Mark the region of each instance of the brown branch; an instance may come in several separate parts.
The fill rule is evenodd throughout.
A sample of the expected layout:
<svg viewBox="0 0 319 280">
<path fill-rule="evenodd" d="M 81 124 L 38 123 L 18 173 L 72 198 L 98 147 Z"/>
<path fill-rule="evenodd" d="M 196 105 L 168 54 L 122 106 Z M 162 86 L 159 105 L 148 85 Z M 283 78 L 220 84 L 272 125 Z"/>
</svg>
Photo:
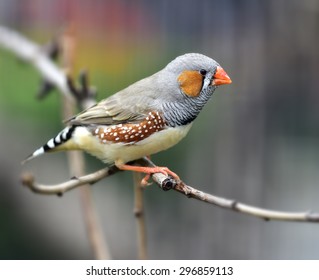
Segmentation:
<svg viewBox="0 0 319 280">
<path fill-rule="evenodd" d="M 117 172 L 119 170 L 114 166 L 110 168 L 104 168 L 93 173 L 86 175 L 78 177 L 73 177 L 68 181 L 59 184 L 51 185 L 47 185 L 36 183 L 34 177 L 31 173 L 26 173 L 22 174 L 21 179 L 22 184 L 30 189 L 32 192 L 40 194 L 49 195 L 56 195 L 61 196 L 66 192 L 81 186 L 88 184 L 92 185 L 97 182 L 104 178 L 109 176 Z"/>
<path fill-rule="evenodd" d="M 91 189 L 89 188 L 89 184 L 85 183 L 82 187 L 79 192 L 81 204 L 81 208 L 83 213 L 86 230 L 91 247 L 96 260 L 97 259 L 100 260 L 111 259 L 111 256 L 109 248 L 105 240 L 101 226 L 99 221 L 97 212 L 96 212 L 92 195 Z M 79 174 L 84 173 L 84 157 L 82 152 L 76 151 L 68 152 L 68 158 L 71 174 Z"/>
<path fill-rule="evenodd" d="M 146 237 L 145 216 L 144 209 L 143 192 L 144 188 L 141 184 L 142 176 L 141 177 L 142 174 L 137 172 L 133 172 L 134 190 L 134 212 L 136 219 L 137 226 L 138 248 L 138 255 L 139 259 L 147 259 L 147 241 Z"/>
<path fill-rule="evenodd" d="M 164 190 L 174 189 L 176 191 L 182 194 L 187 196 L 188 198 L 192 198 L 226 209 L 257 217 L 261 218 L 265 220 L 291 221 L 302 222 L 312 222 L 319 223 L 319 214 L 311 211 L 303 212 L 288 212 L 265 209 L 245 204 L 232 199 L 228 199 L 223 197 L 216 196 L 199 190 L 186 184 L 182 181 L 178 182 L 167 177 L 162 174 L 156 173 L 152 177 L 156 184 Z M 146 158 L 141 161 L 144 165 L 151 166 L 156 166 L 153 162 Z"/>
<path fill-rule="evenodd" d="M 0 26 L 0 46 L 16 55 L 19 58 L 33 66 L 41 75 L 44 80 L 52 86 L 56 87 L 63 95 L 70 99 L 74 99 L 74 96 L 70 90 L 67 77 L 63 71 L 54 63 L 52 61 L 52 53 L 46 49 L 23 36 L 17 32 L 5 27 Z M 95 100 L 94 95 L 87 95 L 87 98 L 81 100 L 83 107 L 81 108 L 86 108 L 94 104 L 95 104 Z"/>
<path fill-rule="evenodd" d="M 187 185 L 183 181 L 177 182 L 171 178 L 160 173 L 156 173 L 151 176 L 154 181 L 161 189 L 166 190 L 172 189 L 189 198 L 193 198 L 222 208 L 260 218 L 267 220 L 287 221 L 304 222 L 310 222 L 319 223 L 319 213 L 310 211 L 304 212 L 288 212 L 265 209 L 249 205 L 230 199 L 209 194 Z M 91 174 L 69 181 L 71 183 L 65 183 L 54 186 L 49 186 L 39 185 L 34 182 L 25 182 L 23 183 L 33 191 L 45 194 L 47 193 L 46 188 L 55 189 L 57 194 L 62 192 L 62 193 L 76 187 L 83 185 L 82 180 L 85 179 L 86 183 L 95 183 L 103 178 L 114 174 L 119 170 L 113 167 L 112 172 L 103 169 Z M 134 163 L 141 165 L 148 166 L 156 166 L 153 162 L 146 158 L 144 158 Z M 65 188 L 70 184 L 72 184 L 72 188 Z M 72 181 L 76 179 L 76 182 Z"/>
<path fill-rule="evenodd" d="M 173 182 L 172 187 L 173 189 L 182 194 L 187 196 L 188 198 L 192 198 L 226 209 L 257 217 L 261 218 L 265 220 L 291 221 L 302 222 L 312 222 L 319 223 L 319 214 L 311 211 L 305 212 L 288 212 L 265 209 L 245 204 L 232 199 L 229 199 L 206 193 L 195 188 L 187 185 L 183 182 L 179 182 L 175 185 Z M 156 174 L 154 174 L 153 178 L 156 183 L 162 188 L 167 185 L 167 178 L 164 178 L 164 180 Z"/>
<path fill-rule="evenodd" d="M 110 259 L 110 254 L 109 249 L 104 239 L 100 223 L 93 203 L 91 191 L 88 184 L 85 184 L 80 190 L 80 198 L 84 220 L 88 237 L 93 252 L 96 259 Z M 65 72 L 70 73 L 74 67 L 75 53 L 76 47 L 72 28 L 69 28 L 69 30 L 63 34 L 61 42 L 62 64 Z M 85 172 L 85 164 L 83 154 L 84 153 L 80 151 L 67 152 L 68 162 L 70 173 L 77 176 L 83 175 Z M 62 95 L 62 119 L 69 119 L 74 113 L 74 102 L 73 102 Z M 75 96 L 75 100 L 77 101 L 79 107 L 83 109 L 87 109 L 86 99 L 90 96 L 83 94 L 83 99 L 79 96 Z"/>
</svg>

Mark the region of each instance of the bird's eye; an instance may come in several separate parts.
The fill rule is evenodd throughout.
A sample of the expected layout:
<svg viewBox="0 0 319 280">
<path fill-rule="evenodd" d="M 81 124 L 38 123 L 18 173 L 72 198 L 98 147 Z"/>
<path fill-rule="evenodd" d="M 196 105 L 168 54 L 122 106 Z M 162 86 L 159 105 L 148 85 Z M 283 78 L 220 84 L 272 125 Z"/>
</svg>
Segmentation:
<svg viewBox="0 0 319 280">
<path fill-rule="evenodd" d="M 199 71 L 202 76 L 206 76 L 207 71 L 204 69 L 202 69 Z"/>
</svg>

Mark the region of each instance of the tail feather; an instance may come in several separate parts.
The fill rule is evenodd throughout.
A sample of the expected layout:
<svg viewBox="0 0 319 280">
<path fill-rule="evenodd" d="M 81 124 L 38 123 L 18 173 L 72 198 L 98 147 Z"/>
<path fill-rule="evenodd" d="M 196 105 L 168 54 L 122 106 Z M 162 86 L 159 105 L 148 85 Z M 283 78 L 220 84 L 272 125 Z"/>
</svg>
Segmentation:
<svg viewBox="0 0 319 280">
<path fill-rule="evenodd" d="M 55 151 L 59 146 L 65 143 L 71 138 L 75 128 L 75 126 L 69 126 L 65 128 L 64 128 L 56 137 L 52 138 L 45 144 L 43 146 L 36 150 L 29 156 L 24 160 L 23 159 L 22 164 L 26 163 L 34 158 L 39 156 L 47 152 Z"/>
</svg>

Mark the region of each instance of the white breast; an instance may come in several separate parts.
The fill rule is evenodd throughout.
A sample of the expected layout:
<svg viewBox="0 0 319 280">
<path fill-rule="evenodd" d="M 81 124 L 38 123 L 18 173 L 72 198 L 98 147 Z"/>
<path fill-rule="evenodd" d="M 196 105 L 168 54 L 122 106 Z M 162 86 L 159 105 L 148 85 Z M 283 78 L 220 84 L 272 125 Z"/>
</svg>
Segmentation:
<svg viewBox="0 0 319 280">
<path fill-rule="evenodd" d="M 143 140 L 133 144 L 113 143 L 102 143 L 84 127 L 77 127 L 74 132 L 73 137 L 74 144 L 78 145 L 78 148 L 87 152 L 95 156 L 106 163 L 112 163 L 116 161 L 119 161 L 124 163 L 141 158 L 145 156 L 154 154 L 167 149 L 173 146 L 186 136 L 192 124 L 189 124 L 184 126 L 173 128 L 169 128 L 155 133 Z"/>
</svg>

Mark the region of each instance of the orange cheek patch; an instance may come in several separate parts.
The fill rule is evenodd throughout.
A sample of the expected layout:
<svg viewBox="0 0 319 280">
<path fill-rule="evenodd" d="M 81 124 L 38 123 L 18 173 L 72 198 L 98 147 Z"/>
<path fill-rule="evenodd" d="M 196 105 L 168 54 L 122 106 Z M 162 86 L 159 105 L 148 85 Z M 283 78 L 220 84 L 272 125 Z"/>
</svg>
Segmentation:
<svg viewBox="0 0 319 280">
<path fill-rule="evenodd" d="M 178 81 L 183 92 L 189 96 L 194 97 L 195 97 L 199 96 L 202 86 L 203 80 L 203 76 L 197 71 L 184 71 L 179 75 L 178 80 Z"/>
</svg>

